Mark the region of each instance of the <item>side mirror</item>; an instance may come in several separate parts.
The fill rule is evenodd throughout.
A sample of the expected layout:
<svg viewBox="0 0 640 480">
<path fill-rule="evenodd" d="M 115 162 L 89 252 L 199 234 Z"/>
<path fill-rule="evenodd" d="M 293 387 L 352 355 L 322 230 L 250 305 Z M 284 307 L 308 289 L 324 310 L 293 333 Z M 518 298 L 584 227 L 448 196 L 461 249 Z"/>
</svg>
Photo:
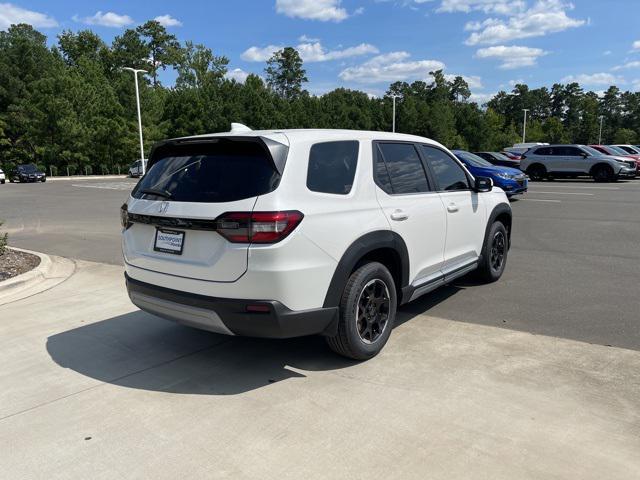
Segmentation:
<svg viewBox="0 0 640 480">
<path fill-rule="evenodd" d="M 493 185 L 493 180 L 488 177 L 476 177 L 475 180 L 474 190 L 479 193 L 484 192 L 488 192 L 492 191 Z"/>
</svg>

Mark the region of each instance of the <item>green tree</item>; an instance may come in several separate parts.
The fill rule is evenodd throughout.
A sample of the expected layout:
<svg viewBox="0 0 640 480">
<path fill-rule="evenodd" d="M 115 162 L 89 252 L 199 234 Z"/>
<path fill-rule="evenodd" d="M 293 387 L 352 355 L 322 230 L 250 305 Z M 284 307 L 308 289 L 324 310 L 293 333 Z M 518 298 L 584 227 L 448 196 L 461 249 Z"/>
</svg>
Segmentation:
<svg viewBox="0 0 640 480">
<path fill-rule="evenodd" d="M 182 54 L 179 42 L 173 34 L 168 33 L 165 27 L 155 20 L 150 20 L 135 29 L 142 39 L 149 52 L 149 57 L 148 59 L 150 72 L 152 77 L 154 87 L 159 84 L 157 76 L 158 68 L 164 70 L 169 66 L 177 65 Z"/>
<path fill-rule="evenodd" d="M 305 92 L 301 86 L 308 81 L 302 60 L 297 50 L 291 47 L 287 47 L 274 53 L 268 61 L 265 70 L 268 86 L 281 97 L 287 100 L 291 100 L 299 97 Z"/>
</svg>

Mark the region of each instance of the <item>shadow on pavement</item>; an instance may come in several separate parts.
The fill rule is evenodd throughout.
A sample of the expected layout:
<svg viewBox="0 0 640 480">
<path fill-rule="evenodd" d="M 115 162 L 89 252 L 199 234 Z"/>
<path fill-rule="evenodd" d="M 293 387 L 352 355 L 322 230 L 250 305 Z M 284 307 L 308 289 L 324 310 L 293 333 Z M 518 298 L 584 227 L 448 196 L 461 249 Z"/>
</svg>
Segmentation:
<svg viewBox="0 0 640 480">
<path fill-rule="evenodd" d="M 356 363 L 340 357 L 329 350 L 320 336 L 285 340 L 257 339 L 225 336 L 186 327 L 158 318 L 141 311 L 137 311 L 56 334 L 48 338 L 46 348 L 52 359 L 61 366 L 101 381 L 131 388 L 187 394 L 228 395 L 246 392 L 286 379 L 305 376 L 293 369 L 313 371 L 333 370 L 347 367 Z"/>
<path fill-rule="evenodd" d="M 225 336 L 186 327 L 153 316 L 140 310 L 52 335 L 47 340 L 46 348 L 52 359 L 59 365 L 100 381 L 131 388 L 175 393 L 213 395 L 232 395 L 254 390 L 286 379 L 306 376 L 295 370 L 322 371 L 342 369 L 359 363 L 338 356 L 325 345 L 324 339 L 318 336 L 283 340 L 261 339 Z M 435 305 L 453 295 L 462 288 L 446 286 L 398 310 L 396 327 L 425 312 Z"/>
</svg>

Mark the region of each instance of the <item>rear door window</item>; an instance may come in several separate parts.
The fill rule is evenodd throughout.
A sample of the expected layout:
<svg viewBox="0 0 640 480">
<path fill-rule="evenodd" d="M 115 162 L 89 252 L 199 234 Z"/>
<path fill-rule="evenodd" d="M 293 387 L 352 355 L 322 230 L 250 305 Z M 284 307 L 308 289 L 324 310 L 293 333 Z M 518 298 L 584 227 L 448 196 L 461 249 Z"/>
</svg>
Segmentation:
<svg viewBox="0 0 640 480">
<path fill-rule="evenodd" d="M 307 187 L 312 191 L 325 193 L 346 195 L 350 192 L 353 184 L 357 165 L 359 146 L 359 141 L 336 141 L 315 144 L 311 147 L 307 175 Z"/>
<path fill-rule="evenodd" d="M 388 193 L 401 194 L 419 193 L 431 191 L 427 178 L 425 170 L 419 155 L 414 145 L 407 143 L 378 143 L 378 147 L 375 173 L 376 177 L 376 181 L 381 188 Z"/>
<path fill-rule="evenodd" d="M 160 158 L 154 162 L 132 193 L 135 198 L 160 199 L 181 202 L 201 202 L 212 203 L 236 201 L 268 193 L 277 188 L 280 177 L 267 150 L 257 142 L 221 139 L 213 143 L 207 143 L 161 147 L 159 154 Z"/>
</svg>

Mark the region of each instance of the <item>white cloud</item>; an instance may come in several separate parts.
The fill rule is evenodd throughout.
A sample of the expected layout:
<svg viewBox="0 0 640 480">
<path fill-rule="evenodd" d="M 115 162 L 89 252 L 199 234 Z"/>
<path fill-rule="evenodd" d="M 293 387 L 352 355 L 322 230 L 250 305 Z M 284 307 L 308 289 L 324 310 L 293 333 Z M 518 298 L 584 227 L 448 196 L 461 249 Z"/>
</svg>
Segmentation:
<svg viewBox="0 0 640 480">
<path fill-rule="evenodd" d="M 570 75 L 565 77 L 560 80 L 564 83 L 569 83 L 576 82 L 580 84 L 589 86 L 594 85 L 613 85 L 622 83 L 626 83 L 624 79 L 620 77 L 617 77 L 609 73 L 602 73 Z"/>
<path fill-rule="evenodd" d="M 483 87 L 481 77 L 477 76 L 469 76 L 453 74 L 445 74 L 445 79 L 450 82 L 454 80 L 456 76 L 461 76 L 465 81 L 468 85 L 471 90 L 476 89 L 482 89 Z"/>
<path fill-rule="evenodd" d="M 332 21 L 339 22 L 349 17 L 346 9 L 340 7 L 341 0 L 276 0 L 276 12 L 290 17 L 323 21 Z"/>
<path fill-rule="evenodd" d="M 249 75 L 249 73 L 239 68 L 236 68 L 232 70 L 227 71 L 226 78 L 230 80 L 234 80 L 240 83 L 244 83 Z"/>
<path fill-rule="evenodd" d="M 481 22 L 474 22 L 468 23 L 465 29 L 473 32 L 465 42 L 468 45 L 486 44 L 491 45 L 522 38 L 541 36 L 584 25 L 586 21 L 569 17 L 566 12 L 574 7 L 570 4 L 565 3 L 561 0 L 538 0 L 532 7 L 527 10 L 504 19 L 489 18 Z"/>
<path fill-rule="evenodd" d="M 502 62 L 499 68 L 504 69 L 515 69 L 524 67 L 535 66 L 538 58 L 549 53 L 541 49 L 521 46 L 494 46 L 477 50 L 475 56 L 482 59 L 493 58 L 498 59 Z"/>
<path fill-rule="evenodd" d="M 616 66 L 611 70 L 616 71 L 618 71 L 622 69 L 627 69 L 640 68 L 640 61 L 631 61 L 621 65 Z"/>
<path fill-rule="evenodd" d="M 632 46 L 633 50 L 640 50 L 640 40 L 633 42 Z"/>
<path fill-rule="evenodd" d="M 402 51 L 398 51 L 376 56 L 358 66 L 345 68 L 339 75 L 342 80 L 363 83 L 372 83 L 389 82 L 409 80 L 426 79 L 431 71 L 437 70 L 446 68 L 443 62 L 432 60 L 409 60 L 410 54 Z"/>
<path fill-rule="evenodd" d="M 521 78 L 519 78 L 517 79 L 508 81 L 509 86 L 513 87 L 518 84 L 524 84 L 525 82 L 525 80 Z"/>
<path fill-rule="evenodd" d="M 305 43 L 310 43 L 319 42 L 320 40 L 319 38 L 315 37 L 310 37 L 304 34 L 298 38 L 299 43 L 300 42 Z"/>
<path fill-rule="evenodd" d="M 154 18 L 154 20 L 158 22 L 165 27 L 175 27 L 173 26 L 179 27 L 183 25 L 182 22 L 168 14 L 164 14 L 166 15 L 161 15 Z"/>
<path fill-rule="evenodd" d="M 490 101 L 496 94 L 495 92 L 493 93 L 485 93 L 479 92 L 481 93 L 472 93 L 469 99 L 470 102 L 474 102 L 480 104 L 478 105 L 482 105 Z"/>
<path fill-rule="evenodd" d="M 58 26 L 58 22 L 53 18 L 43 13 L 38 12 L 25 9 L 9 3 L 0 3 L 0 30 L 8 29 L 13 24 L 18 24 L 22 23 L 29 24 L 37 28 L 50 28 Z"/>
<path fill-rule="evenodd" d="M 522 0 L 442 0 L 440 7 L 436 10 L 439 12 L 461 12 L 468 13 L 474 11 L 481 11 L 488 14 L 511 15 L 523 12 L 526 8 L 526 3 Z"/>
<path fill-rule="evenodd" d="M 72 20 L 90 25 L 97 25 L 101 26 L 119 28 L 133 24 L 134 20 L 128 15 L 122 15 L 112 12 L 103 13 L 101 10 L 92 16 L 88 17 L 82 17 L 74 16 Z"/>
<path fill-rule="evenodd" d="M 380 52 L 374 45 L 363 43 L 356 46 L 347 48 L 340 50 L 334 50 L 328 51 L 318 42 L 313 43 L 302 43 L 296 47 L 302 58 L 306 62 L 320 62 L 341 59 L 369 54 L 375 54 Z"/>
<path fill-rule="evenodd" d="M 255 62 L 262 62 L 268 60 L 275 52 L 283 49 L 285 47 L 282 45 L 269 45 L 265 47 L 261 47 L 253 46 L 244 51 L 241 55 L 241 58 L 246 61 Z"/>
<path fill-rule="evenodd" d="M 322 62 L 378 53 L 379 51 L 375 46 L 366 43 L 362 43 L 356 46 L 346 48 L 339 50 L 328 50 L 319 42 L 307 43 L 301 43 L 295 47 L 304 61 L 309 63 L 316 62 Z M 282 45 L 269 45 L 265 47 L 250 47 L 241 54 L 241 58 L 246 61 L 261 62 L 268 60 L 275 52 L 284 48 Z"/>
<path fill-rule="evenodd" d="M 603 52 L 604 57 L 605 56 L 608 56 L 612 54 L 613 52 L 611 50 L 607 50 Z"/>
</svg>

